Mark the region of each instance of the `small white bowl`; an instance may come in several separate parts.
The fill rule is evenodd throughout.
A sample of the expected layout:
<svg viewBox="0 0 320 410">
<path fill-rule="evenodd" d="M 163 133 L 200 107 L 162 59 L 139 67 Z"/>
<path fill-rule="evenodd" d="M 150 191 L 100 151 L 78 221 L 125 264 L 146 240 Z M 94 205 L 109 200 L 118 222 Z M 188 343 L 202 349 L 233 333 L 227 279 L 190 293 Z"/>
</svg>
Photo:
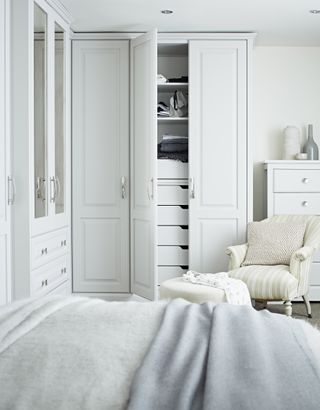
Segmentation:
<svg viewBox="0 0 320 410">
<path fill-rule="evenodd" d="M 296 154 L 296 159 L 299 160 L 307 160 L 307 153 L 300 153 Z"/>
</svg>

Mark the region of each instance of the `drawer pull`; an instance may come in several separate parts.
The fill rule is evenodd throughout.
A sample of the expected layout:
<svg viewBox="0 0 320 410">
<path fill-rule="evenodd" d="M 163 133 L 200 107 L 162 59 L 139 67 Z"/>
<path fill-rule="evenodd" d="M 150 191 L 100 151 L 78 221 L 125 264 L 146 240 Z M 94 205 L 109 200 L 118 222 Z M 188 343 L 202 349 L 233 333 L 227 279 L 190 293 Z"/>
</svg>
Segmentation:
<svg viewBox="0 0 320 410">
<path fill-rule="evenodd" d="M 41 254 L 42 256 L 48 253 L 48 252 L 47 248 L 43 248 L 41 251 Z"/>
<path fill-rule="evenodd" d="M 60 244 L 61 244 L 61 247 L 66 246 L 67 243 L 66 240 L 62 240 Z"/>
<path fill-rule="evenodd" d="M 41 287 L 47 286 L 48 284 L 48 280 L 46 279 L 47 280 L 42 280 L 41 285 Z"/>
<path fill-rule="evenodd" d="M 309 183 L 309 178 L 303 178 L 302 182 L 306 184 Z"/>
<path fill-rule="evenodd" d="M 302 206 L 307 207 L 309 205 L 308 201 L 303 201 L 302 204 Z"/>
</svg>

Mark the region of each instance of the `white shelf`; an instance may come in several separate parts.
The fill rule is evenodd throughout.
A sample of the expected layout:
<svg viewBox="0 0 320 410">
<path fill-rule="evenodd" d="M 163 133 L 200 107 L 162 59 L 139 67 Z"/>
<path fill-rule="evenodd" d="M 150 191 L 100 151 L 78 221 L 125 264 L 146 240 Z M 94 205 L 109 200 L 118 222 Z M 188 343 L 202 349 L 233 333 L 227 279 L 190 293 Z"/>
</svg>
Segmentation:
<svg viewBox="0 0 320 410">
<path fill-rule="evenodd" d="M 179 122 L 188 122 L 188 117 L 158 117 L 158 123 L 162 123 Z"/>
<path fill-rule="evenodd" d="M 188 83 L 165 83 L 161 84 L 158 84 L 158 88 L 159 92 L 168 92 L 173 91 L 177 89 L 184 90 L 188 88 Z"/>
</svg>

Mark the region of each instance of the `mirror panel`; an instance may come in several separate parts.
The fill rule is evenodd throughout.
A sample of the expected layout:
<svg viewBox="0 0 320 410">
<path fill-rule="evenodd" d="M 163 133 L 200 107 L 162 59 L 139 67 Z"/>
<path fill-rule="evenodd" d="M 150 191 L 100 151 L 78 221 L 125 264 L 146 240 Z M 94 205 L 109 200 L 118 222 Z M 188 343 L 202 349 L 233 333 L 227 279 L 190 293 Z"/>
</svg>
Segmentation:
<svg viewBox="0 0 320 410">
<path fill-rule="evenodd" d="M 35 218 L 45 217 L 48 213 L 47 188 L 47 120 L 46 116 L 47 106 L 47 69 L 46 65 L 47 59 L 47 14 L 36 4 L 34 4 L 34 164 L 35 186 Z"/>
<path fill-rule="evenodd" d="M 56 214 L 63 213 L 65 208 L 65 34 L 63 29 L 55 22 L 55 169 L 56 189 L 55 212 Z"/>
</svg>

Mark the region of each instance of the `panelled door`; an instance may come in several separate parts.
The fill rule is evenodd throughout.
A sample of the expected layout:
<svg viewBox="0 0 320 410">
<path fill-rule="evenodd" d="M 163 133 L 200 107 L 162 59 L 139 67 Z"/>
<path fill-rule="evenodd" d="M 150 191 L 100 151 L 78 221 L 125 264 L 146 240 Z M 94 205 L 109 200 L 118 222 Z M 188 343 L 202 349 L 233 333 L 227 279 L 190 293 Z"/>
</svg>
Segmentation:
<svg viewBox="0 0 320 410">
<path fill-rule="evenodd" d="M 73 292 L 129 292 L 129 130 L 129 41 L 108 41 L 73 41 L 73 165 L 72 170 L 73 192 Z"/>
<path fill-rule="evenodd" d="M 10 286 L 11 282 L 10 273 L 11 275 L 10 244 L 10 234 L 11 230 L 10 219 L 11 210 L 9 205 L 13 200 L 12 181 L 9 175 L 10 169 L 10 161 L 9 128 L 8 113 L 6 108 L 8 104 L 7 96 L 9 91 L 7 85 L 9 82 L 7 78 L 8 59 L 7 48 L 7 40 L 8 28 L 6 18 L 6 8 L 10 3 L 5 0 L 0 0 L 0 305 L 10 302 L 11 296 L 11 291 Z"/>
<path fill-rule="evenodd" d="M 221 41 L 217 40 L 203 41 L 194 40 L 189 43 L 189 116 L 190 120 L 189 137 L 189 161 L 190 191 L 189 224 L 190 233 L 189 240 L 189 268 L 203 272 L 212 272 L 225 271 L 227 267 L 226 247 L 245 240 L 247 216 L 247 130 L 246 115 L 247 107 L 246 84 L 246 41 Z"/>
<path fill-rule="evenodd" d="M 131 291 L 136 294 L 149 299 L 154 299 L 157 281 L 156 275 L 157 257 L 156 234 L 156 189 L 157 177 L 156 173 L 157 157 L 157 37 L 156 30 L 135 38 L 131 43 Z"/>
</svg>

